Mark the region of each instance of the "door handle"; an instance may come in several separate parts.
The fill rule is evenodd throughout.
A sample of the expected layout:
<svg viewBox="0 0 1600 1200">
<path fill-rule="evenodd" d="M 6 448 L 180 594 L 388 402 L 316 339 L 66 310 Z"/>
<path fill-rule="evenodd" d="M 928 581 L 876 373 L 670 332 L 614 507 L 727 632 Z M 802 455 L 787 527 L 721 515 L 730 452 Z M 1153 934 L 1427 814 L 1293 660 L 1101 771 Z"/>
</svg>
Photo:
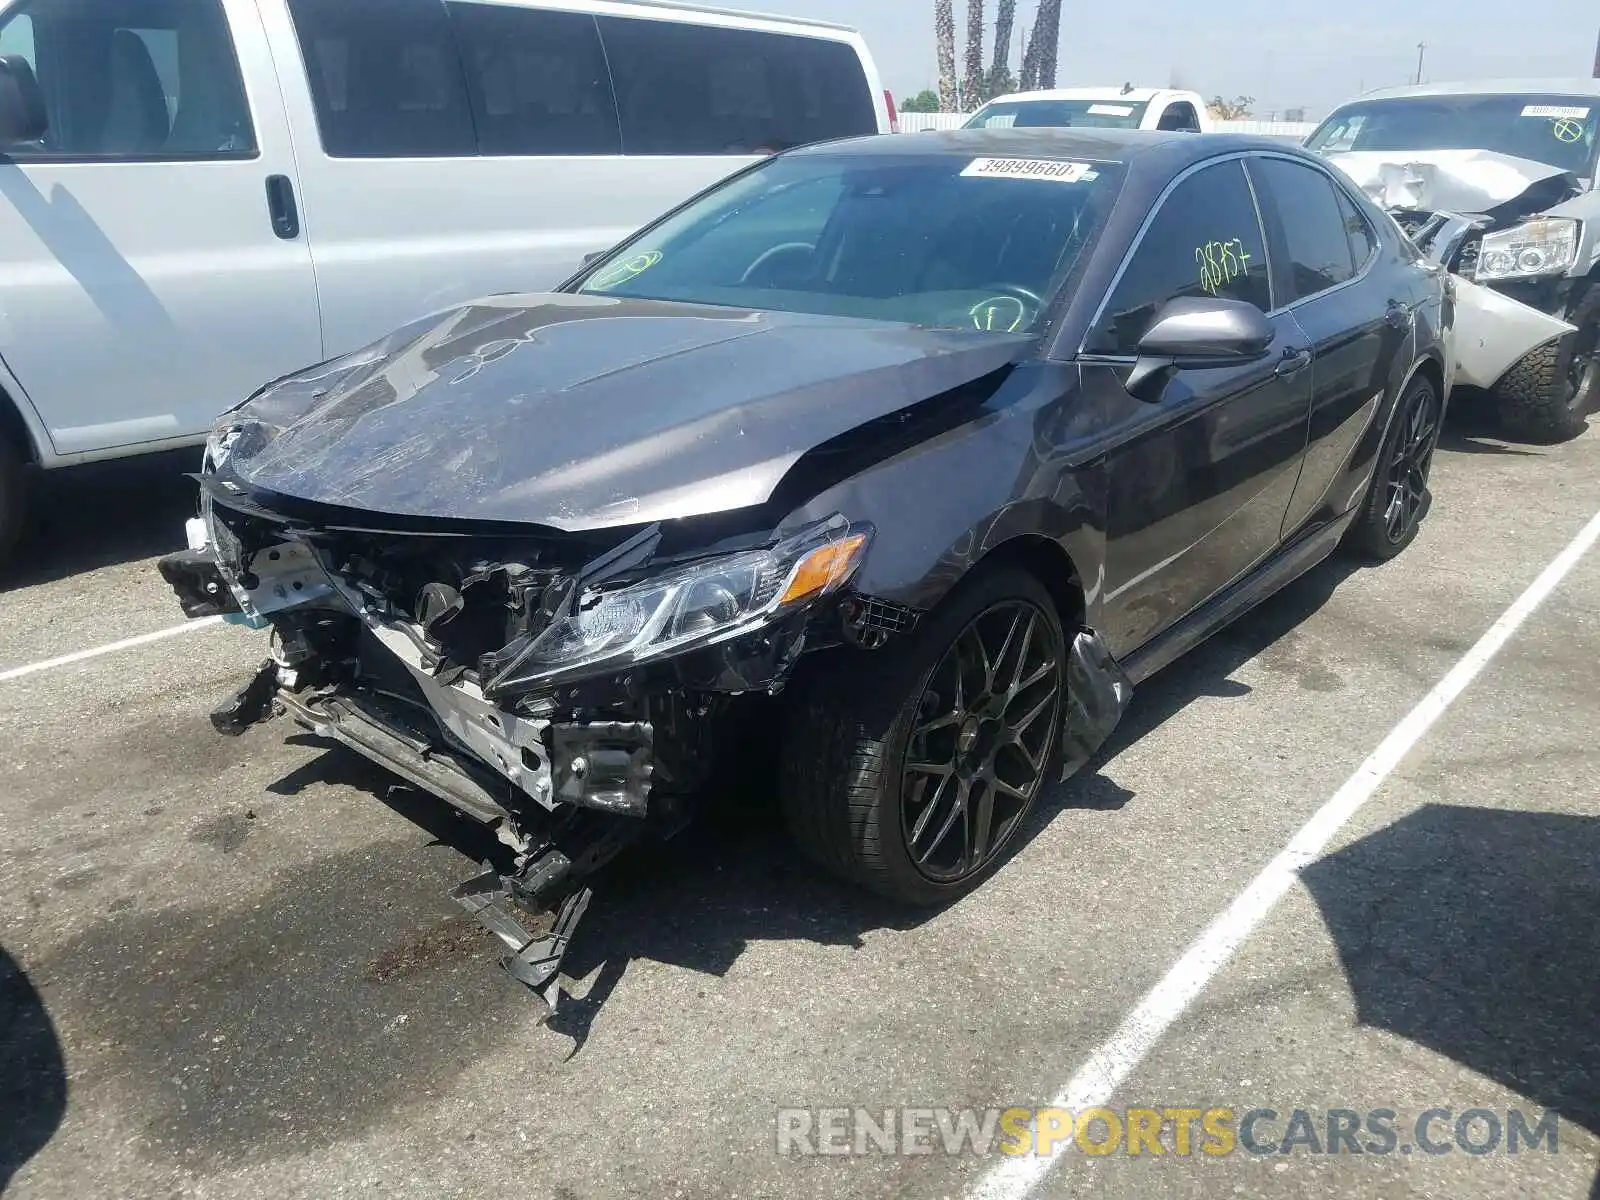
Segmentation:
<svg viewBox="0 0 1600 1200">
<path fill-rule="evenodd" d="M 266 188 L 269 216 L 273 230 L 277 237 L 284 240 L 292 240 L 298 236 L 300 228 L 293 186 L 289 178 L 280 174 L 267 177 Z"/>
<path fill-rule="evenodd" d="M 1313 357 L 1310 351 L 1302 349 L 1290 348 L 1285 350 L 1283 355 L 1274 370 L 1275 375 L 1282 377 L 1292 376 L 1303 370 L 1311 364 Z"/>
</svg>

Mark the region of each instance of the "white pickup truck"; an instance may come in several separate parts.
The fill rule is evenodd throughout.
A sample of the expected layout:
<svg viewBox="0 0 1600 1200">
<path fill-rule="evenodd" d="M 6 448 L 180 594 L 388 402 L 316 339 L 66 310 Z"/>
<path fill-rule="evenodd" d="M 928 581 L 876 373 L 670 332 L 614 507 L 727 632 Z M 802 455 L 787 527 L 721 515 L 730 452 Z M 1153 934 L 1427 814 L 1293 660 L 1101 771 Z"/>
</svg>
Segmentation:
<svg viewBox="0 0 1600 1200">
<path fill-rule="evenodd" d="M 1196 132 L 1213 132 L 1214 125 L 1200 94 L 1183 90 L 1123 87 L 1084 87 L 1016 93 L 996 98 L 977 110 L 962 128 L 1041 127 L 1101 127 Z"/>
</svg>

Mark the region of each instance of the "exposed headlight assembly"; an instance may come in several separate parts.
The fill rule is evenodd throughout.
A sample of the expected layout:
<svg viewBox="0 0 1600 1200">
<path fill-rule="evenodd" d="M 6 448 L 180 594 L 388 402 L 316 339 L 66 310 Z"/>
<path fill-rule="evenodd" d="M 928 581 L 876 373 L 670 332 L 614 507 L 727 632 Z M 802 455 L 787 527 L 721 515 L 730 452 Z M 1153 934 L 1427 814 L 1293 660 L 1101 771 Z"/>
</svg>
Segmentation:
<svg viewBox="0 0 1600 1200">
<path fill-rule="evenodd" d="M 1574 266 L 1581 237 L 1581 224 L 1577 220 L 1565 218 L 1537 218 L 1514 227 L 1484 235 L 1473 279 L 1480 284 L 1564 274 Z"/>
<path fill-rule="evenodd" d="M 784 614 L 810 604 L 844 586 L 861 562 L 874 532 L 869 525 L 851 525 L 843 516 L 834 516 L 768 548 L 709 559 L 629 585 L 581 596 L 576 612 L 556 618 L 484 685 L 486 692 L 623 669 L 629 665 L 723 642 L 750 632 Z"/>
</svg>

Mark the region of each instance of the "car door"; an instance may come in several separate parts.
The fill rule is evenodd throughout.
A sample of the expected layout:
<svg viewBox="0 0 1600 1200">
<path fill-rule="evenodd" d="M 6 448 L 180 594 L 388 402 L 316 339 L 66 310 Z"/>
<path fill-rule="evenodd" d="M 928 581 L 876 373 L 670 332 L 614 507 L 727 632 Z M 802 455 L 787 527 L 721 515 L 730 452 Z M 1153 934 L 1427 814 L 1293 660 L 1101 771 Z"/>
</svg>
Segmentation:
<svg viewBox="0 0 1600 1200">
<path fill-rule="evenodd" d="M 1283 523 L 1286 537 L 1310 521 L 1328 521 L 1348 510 L 1355 497 L 1329 494 L 1383 405 L 1384 396 L 1408 360 L 1416 298 L 1400 273 L 1375 270 L 1379 247 L 1376 231 L 1326 170 L 1295 158 L 1266 155 L 1250 159 L 1249 168 L 1262 208 L 1273 264 L 1276 295 L 1300 326 L 1314 355 L 1307 453 Z"/>
<path fill-rule="evenodd" d="M 276 80 L 252 0 L 25 0 L 0 16 L 0 45 L 27 58 L 44 94 L 49 126 L 43 139 L 0 152 L 0 258 L 6 265 L 0 296 L 0 354 L 37 412 L 58 455 L 82 455 L 193 437 L 207 429 L 215 415 L 271 379 L 322 357 L 317 298 L 310 258 L 293 204 L 295 171 Z"/>
<path fill-rule="evenodd" d="M 1194 168 L 1170 189 L 1143 230 L 1085 342 L 1082 359 L 1087 393 L 1108 417 L 1104 634 L 1114 653 L 1127 655 L 1237 580 L 1274 551 L 1303 455 L 1310 390 L 1307 353 L 1293 316 L 1282 313 L 1269 317 L 1276 335 L 1267 356 L 1244 364 L 1177 371 L 1155 401 L 1137 399 L 1124 390 L 1140 338 L 1161 305 L 1175 297 L 1212 295 L 1249 302 L 1270 313 L 1274 307 L 1265 238 L 1241 157 L 1234 156 Z"/>
</svg>

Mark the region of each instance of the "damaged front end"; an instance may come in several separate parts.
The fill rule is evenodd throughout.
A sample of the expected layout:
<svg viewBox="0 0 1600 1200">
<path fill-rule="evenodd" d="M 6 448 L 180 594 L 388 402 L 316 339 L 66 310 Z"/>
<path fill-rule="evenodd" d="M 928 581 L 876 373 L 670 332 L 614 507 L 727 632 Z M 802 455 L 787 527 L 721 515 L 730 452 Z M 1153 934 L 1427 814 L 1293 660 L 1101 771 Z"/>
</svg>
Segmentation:
<svg viewBox="0 0 1600 1200">
<path fill-rule="evenodd" d="M 554 1007 L 561 954 L 589 898 L 583 879 L 648 829 L 674 831 L 725 752 L 741 706 L 781 690 L 801 653 L 849 637 L 840 603 L 875 531 L 837 516 L 795 530 L 729 537 L 709 544 L 662 525 L 586 534 L 420 521 L 389 523 L 358 513 L 252 492 L 210 473 L 202 476 L 202 515 L 190 524 L 190 548 L 162 559 L 159 567 L 190 616 L 214 614 L 270 632 L 270 657 L 244 687 L 212 714 L 218 731 L 233 735 L 280 713 L 321 737 L 341 742 L 492 830 L 515 863 L 506 873 L 490 865 L 453 895 L 511 950 L 503 965 Z M 537 937 L 524 924 L 524 913 L 553 909 L 552 928 Z"/>
<path fill-rule="evenodd" d="M 1600 266 L 1600 197 L 1569 172 L 1527 159 L 1480 150 L 1396 152 L 1334 152 L 1326 157 L 1392 216 L 1425 256 L 1453 275 L 1456 318 L 1452 340 L 1456 383 L 1492 389 L 1514 366 L 1542 347 L 1559 344 L 1564 361 L 1579 353 L 1579 327 L 1568 319 L 1589 288 L 1591 271 Z"/>
</svg>

